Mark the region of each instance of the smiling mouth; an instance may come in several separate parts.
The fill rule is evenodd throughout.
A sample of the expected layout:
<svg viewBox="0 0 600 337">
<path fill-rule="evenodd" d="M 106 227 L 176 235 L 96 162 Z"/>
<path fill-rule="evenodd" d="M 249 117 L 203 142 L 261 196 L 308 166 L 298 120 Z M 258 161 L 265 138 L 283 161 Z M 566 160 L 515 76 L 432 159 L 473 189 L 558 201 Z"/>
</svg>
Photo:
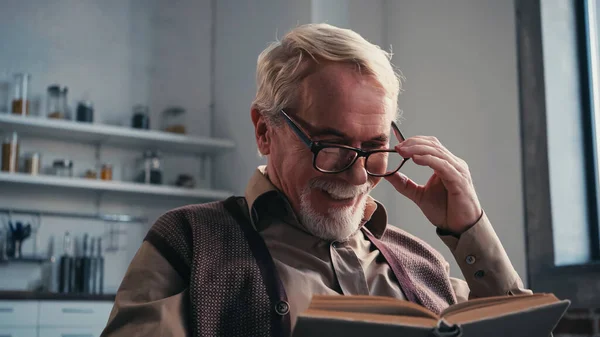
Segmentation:
<svg viewBox="0 0 600 337">
<path fill-rule="evenodd" d="M 332 194 L 325 190 L 321 190 L 324 194 L 335 202 L 348 203 L 354 201 L 354 200 L 356 197 L 357 196 L 353 196 L 347 197 L 349 196 L 343 196 Z"/>
</svg>

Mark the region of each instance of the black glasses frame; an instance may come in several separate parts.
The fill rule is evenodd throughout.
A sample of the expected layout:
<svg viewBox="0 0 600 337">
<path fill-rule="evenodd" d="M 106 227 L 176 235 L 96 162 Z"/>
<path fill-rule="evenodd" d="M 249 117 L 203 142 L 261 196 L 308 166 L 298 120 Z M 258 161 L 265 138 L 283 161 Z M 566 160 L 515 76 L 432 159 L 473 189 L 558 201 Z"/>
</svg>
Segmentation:
<svg viewBox="0 0 600 337">
<path fill-rule="evenodd" d="M 283 109 L 279 111 L 283 115 L 286 122 L 303 143 L 307 145 L 313 154 L 313 167 L 321 173 L 335 174 L 343 172 L 351 168 L 359 158 L 364 157 L 365 159 L 365 170 L 370 176 L 381 177 L 390 176 L 399 170 L 407 162 L 409 158 L 403 158 L 403 160 L 396 170 L 385 174 L 374 174 L 369 172 L 366 166 L 367 160 L 369 156 L 375 153 L 387 152 L 392 153 L 397 153 L 397 151 L 393 149 L 382 149 L 367 151 L 362 150 L 362 149 L 340 144 L 331 144 L 312 140 L 297 122 L 295 122 Z M 316 165 L 316 161 L 318 153 L 325 148 L 340 148 L 350 150 L 356 152 L 357 155 L 350 164 L 347 165 L 344 169 L 336 171 L 330 171 L 321 169 Z M 400 137 L 403 142 L 405 139 L 398 127 L 396 123 L 392 121 L 391 126 Z"/>
</svg>

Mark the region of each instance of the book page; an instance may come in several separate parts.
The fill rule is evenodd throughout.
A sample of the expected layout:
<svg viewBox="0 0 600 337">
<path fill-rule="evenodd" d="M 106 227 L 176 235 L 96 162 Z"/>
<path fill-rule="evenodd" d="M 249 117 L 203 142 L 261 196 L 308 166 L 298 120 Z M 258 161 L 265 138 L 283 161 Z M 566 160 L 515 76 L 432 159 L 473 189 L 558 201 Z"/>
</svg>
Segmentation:
<svg viewBox="0 0 600 337">
<path fill-rule="evenodd" d="M 438 320 L 439 318 L 436 314 L 423 307 L 411 302 L 390 297 L 376 296 L 362 296 L 358 295 L 342 296 L 315 295 L 312 299 L 309 309 L 334 311 L 343 312 L 349 312 L 366 313 L 387 315 L 420 317 Z"/>
<path fill-rule="evenodd" d="M 341 311 L 318 310 L 310 309 L 301 314 L 302 317 L 326 318 L 344 320 L 355 320 L 376 323 L 399 324 L 397 325 L 434 328 L 437 324 L 437 319 L 432 318 L 397 316 L 368 313 Z"/>
<path fill-rule="evenodd" d="M 547 296 L 547 294 L 539 293 L 541 294 L 525 295 L 517 295 L 497 296 L 475 299 L 453 305 L 445 309 L 439 316 L 444 317 L 447 315 L 469 310 L 475 310 L 479 308 L 495 305 L 500 303 L 516 301 L 520 301 L 525 298 L 530 298 L 534 297 L 537 298 Z"/>
<path fill-rule="evenodd" d="M 547 296 L 530 296 L 527 298 L 522 298 L 517 300 L 501 302 L 494 305 L 489 305 L 475 308 L 471 307 L 467 310 L 460 310 L 446 314 L 445 319 L 452 323 L 458 323 L 456 324 L 471 322 L 493 317 L 503 316 L 507 314 L 519 312 L 546 305 L 559 302 L 557 298 L 552 295 Z"/>
</svg>

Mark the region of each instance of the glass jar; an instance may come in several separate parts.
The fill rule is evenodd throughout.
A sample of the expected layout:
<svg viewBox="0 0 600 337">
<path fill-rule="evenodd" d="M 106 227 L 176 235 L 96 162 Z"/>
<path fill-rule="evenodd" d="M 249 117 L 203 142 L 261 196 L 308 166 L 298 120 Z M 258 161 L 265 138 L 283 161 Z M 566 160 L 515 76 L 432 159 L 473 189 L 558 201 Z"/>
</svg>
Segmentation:
<svg viewBox="0 0 600 337">
<path fill-rule="evenodd" d="M 73 175 L 73 162 L 70 160 L 63 159 L 59 159 L 54 161 L 52 166 L 54 175 L 61 177 L 72 177 Z"/>
<path fill-rule="evenodd" d="M 16 132 L 14 132 L 11 134 L 6 136 L 2 144 L 2 163 L 1 167 L 2 171 L 7 172 L 18 172 L 19 148 L 18 140 L 18 136 Z"/>
<path fill-rule="evenodd" d="M 142 105 L 137 105 L 133 107 L 132 127 L 138 129 L 146 129 L 144 130 L 150 129 L 149 107 Z"/>
<path fill-rule="evenodd" d="M 0 73 L 0 114 L 4 114 L 9 112 L 10 110 L 9 106 L 11 101 L 11 82 L 8 73 Z"/>
<path fill-rule="evenodd" d="M 136 181 L 141 183 L 150 184 L 154 184 L 158 185 L 162 184 L 162 172 L 159 152 L 148 150 L 144 152 L 143 157 L 139 159 L 137 164 L 138 170 L 138 175 Z"/>
<path fill-rule="evenodd" d="M 27 173 L 31 175 L 37 175 L 40 173 L 41 163 L 41 157 L 40 153 L 34 152 L 35 153 L 30 153 L 25 155 L 25 173 Z"/>
<path fill-rule="evenodd" d="M 185 116 L 186 112 L 184 108 L 178 107 L 171 107 L 162 112 L 162 129 L 167 132 L 182 134 L 186 133 L 186 126 Z"/>
<path fill-rule="evenodd" d="M 76 113 L 76 120 L 79 122 L 93 123 L 94 113 L 93 103 L 89 100 L 85 100 L 83 101 L 78 102 Z"/>
<path fill-rule="evenodd" d="M 64 87 L 61 89 L 60 96 L 60 103 L 59 103 L 64 114 L 64 119 L 66 119 L 70 120 L 71 118 L 71 112 L 69 108 L 68 101 L 68 87 Z"/>
<path fill-rule="evenodd" d="M 13 78 L 13 95 L 11 112 L 14 114 L 23 115 L 29 115 L 30 108 L 29 91 L 31 75 L 26 73 L 16 73 Z"/>
<path fill-rule="evenodd" d="M 59 85 L 52 85 L 47 88 L 47 117 L 54 119 L 65 119 L 65 111 L 64 113 L 61 97 L 61 89 Z"/>
<path fill-rule="evenodd" d="M 101 168 L 101 172 L 100 176 L 101 180 L 112 180 L 112 172 L 113 172 L 111 164 L 106 163 L 104 164 L 103 164 Z"/>
</svg>

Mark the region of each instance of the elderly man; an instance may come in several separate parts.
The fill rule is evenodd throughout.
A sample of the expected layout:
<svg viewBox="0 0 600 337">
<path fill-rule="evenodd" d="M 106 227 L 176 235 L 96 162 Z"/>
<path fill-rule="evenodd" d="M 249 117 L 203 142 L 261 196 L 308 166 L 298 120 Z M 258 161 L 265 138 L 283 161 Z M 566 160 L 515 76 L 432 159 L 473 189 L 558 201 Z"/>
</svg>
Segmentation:
<svg viewBox="0 0 600 337">
<path fill-rule="evenodd" d="M 104 336 L 289 336 L 299 313 L 307 308 L 313 294 L 366 295 L 389 296 L 415 302 L 437 312 L 454 303 L 477 297 L 529 293 L 522 285 L 477 198 L 466 163 L 448 150 L 434 137 L 418 136 L 404 139 L 395 123 L 400 82 L 387 53 L 352 31 L 323 24 L 298 26 L 260 54 L 257 66 L 257 94 L 250 110 L 259 152 L 267 158 L 266 166 L 258 168 L 247 185 L 244 197 L 232 197 L 223 201 L 184 207 L 166 213 L 154 224 L 132 262 L 120 287 Z M 450 278 L 447 261 L 425 242 L 389 224 L 384 206 L 368 195 L 384 177 L 397 191 L 417 204 L 457 259 L 467 282 Z M 408 159 L 435 172 L 423 187 L 398 171 Z M 402 219 L 389 219 L 395 224 Z"/>
</svg>

